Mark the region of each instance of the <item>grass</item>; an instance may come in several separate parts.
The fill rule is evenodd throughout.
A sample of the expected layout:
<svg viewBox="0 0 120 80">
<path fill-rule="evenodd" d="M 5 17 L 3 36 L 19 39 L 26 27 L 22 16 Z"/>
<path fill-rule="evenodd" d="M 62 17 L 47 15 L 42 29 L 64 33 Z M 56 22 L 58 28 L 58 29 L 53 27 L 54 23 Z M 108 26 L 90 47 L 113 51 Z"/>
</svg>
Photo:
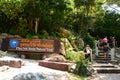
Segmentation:
<svg viewBox="0 0 120 80">
<path fill-rule="evenodd" d="M 69 73 L 72 79 L 75 80 L 88 80 L 86 79 L 88 78 L 84 77 L 71 73 Z"/>
</svg>

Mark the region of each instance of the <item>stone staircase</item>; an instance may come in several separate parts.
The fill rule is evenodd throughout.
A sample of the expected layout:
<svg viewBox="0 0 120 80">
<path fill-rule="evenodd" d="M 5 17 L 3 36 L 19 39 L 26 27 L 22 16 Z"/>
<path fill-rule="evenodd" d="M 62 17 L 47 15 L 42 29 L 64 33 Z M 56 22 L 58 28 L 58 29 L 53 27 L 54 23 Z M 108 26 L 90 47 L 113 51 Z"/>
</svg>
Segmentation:
<svg viewBox="0 0 120 80">
<path fill-rule="evenodd" d="M 110 63 L 97 63 L 92 65 L 95 71 L 97 71 L 97 73 L 120 73 L 120 67 L 116 65 L 114 65 Z"/>
<path fill-rule="evenodd" d="M 94 62 L 92 65 L 95 71 L 97 71 L 97 73 L 120 73 L 120 66 L 116 65 L 114 61 L 111 62 L 111 58 L 110 54 L 108 60 L 105 60 L 104 58 L 104 54 L 101 50 L 99 53 L 99 56 L 95 57 Z"/>
<path fill-rule="evenodd" d="M 106 63 L 111 62 L 111 57 L 110 54 L 107 60 L 105 60 L 104 55 L 104 53 L 103 52 L 99 52 L 99 56 L 96 56 L 94 60 L 95 62 L 100 63 Z"/>
</svg>

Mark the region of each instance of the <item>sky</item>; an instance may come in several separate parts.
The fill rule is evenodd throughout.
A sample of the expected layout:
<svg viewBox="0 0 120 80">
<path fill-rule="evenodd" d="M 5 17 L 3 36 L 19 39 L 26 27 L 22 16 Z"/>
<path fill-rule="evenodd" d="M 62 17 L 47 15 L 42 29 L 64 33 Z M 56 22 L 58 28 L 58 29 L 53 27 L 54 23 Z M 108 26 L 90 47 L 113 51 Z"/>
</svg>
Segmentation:
<svg viewBox="0 0 120 80">
<path fill-rule="evenodd" d="M 115 12 L 120 14 L 120 7 L 116 4 L 109 5 L 105 4 L 102 6 L 104 10 L 106 10 L 115 11 Z"/>
</svg>

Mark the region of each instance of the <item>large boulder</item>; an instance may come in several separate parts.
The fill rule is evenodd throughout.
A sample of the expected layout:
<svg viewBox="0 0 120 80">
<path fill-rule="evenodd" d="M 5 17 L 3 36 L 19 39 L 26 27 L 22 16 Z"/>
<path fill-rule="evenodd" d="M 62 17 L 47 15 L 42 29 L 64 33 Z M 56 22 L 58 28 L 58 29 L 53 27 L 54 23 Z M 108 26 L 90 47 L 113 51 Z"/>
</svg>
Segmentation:
<svg viewBox="0 0 120 80">
<path fill-rule="evenodd" d="M 74 48 L 73 47 L 67 38 L 62 38 L 61 40 L 63 44 L 62 48 L 65 50 L 64 56 L 65 55 L 67 55 L 69 51 L 68 50 L 69 47 L 72 51 Z"/>
<path fill-rule="evenodd" d="M 52 75 L 54 74 L 51 74 L 47 75 L 49 74 L 37 73 L 30 72 L 26 73 L 21 73 L 13 77 L 14 78 L 10 80 L 72 80 L 68 74 L 66 73 L 62 74 L 64 73 L 58 75 L 56 74 Z"/>
<path fill-rule="evenodd" d="M 60 36 L 63 37 L 67 37 L 72 36 L 72 35 L 71 31 L 68 30 L 64 28 L 60 28 L 59 30 L 62 35 Z"/>
<path fill-rule="evenodd" d="M 77 41 L 79 48 L 83 48 L 84 46 L 84 42 L 82 38 L 79 38 Z"/>
</svg>

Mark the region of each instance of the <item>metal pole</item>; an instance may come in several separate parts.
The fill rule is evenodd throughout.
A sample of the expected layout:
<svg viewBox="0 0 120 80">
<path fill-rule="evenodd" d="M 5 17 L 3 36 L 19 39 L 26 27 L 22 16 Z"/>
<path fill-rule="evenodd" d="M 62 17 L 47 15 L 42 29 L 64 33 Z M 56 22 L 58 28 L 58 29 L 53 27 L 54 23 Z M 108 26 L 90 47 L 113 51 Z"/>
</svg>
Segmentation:
<svg viewBox="0 0 120 80">
<path fill-rule="evenodd" d="M 92 54 L 92 48 L 91 51 L 90 55 L 91 59 L 91 63 L 93 61 Z"/>
<path fill-rule="evenodd" d="M 114 46 L 111 50 L 111 61 L 114 61 L 114 56 L 115 50 Z"/>
</svg>

